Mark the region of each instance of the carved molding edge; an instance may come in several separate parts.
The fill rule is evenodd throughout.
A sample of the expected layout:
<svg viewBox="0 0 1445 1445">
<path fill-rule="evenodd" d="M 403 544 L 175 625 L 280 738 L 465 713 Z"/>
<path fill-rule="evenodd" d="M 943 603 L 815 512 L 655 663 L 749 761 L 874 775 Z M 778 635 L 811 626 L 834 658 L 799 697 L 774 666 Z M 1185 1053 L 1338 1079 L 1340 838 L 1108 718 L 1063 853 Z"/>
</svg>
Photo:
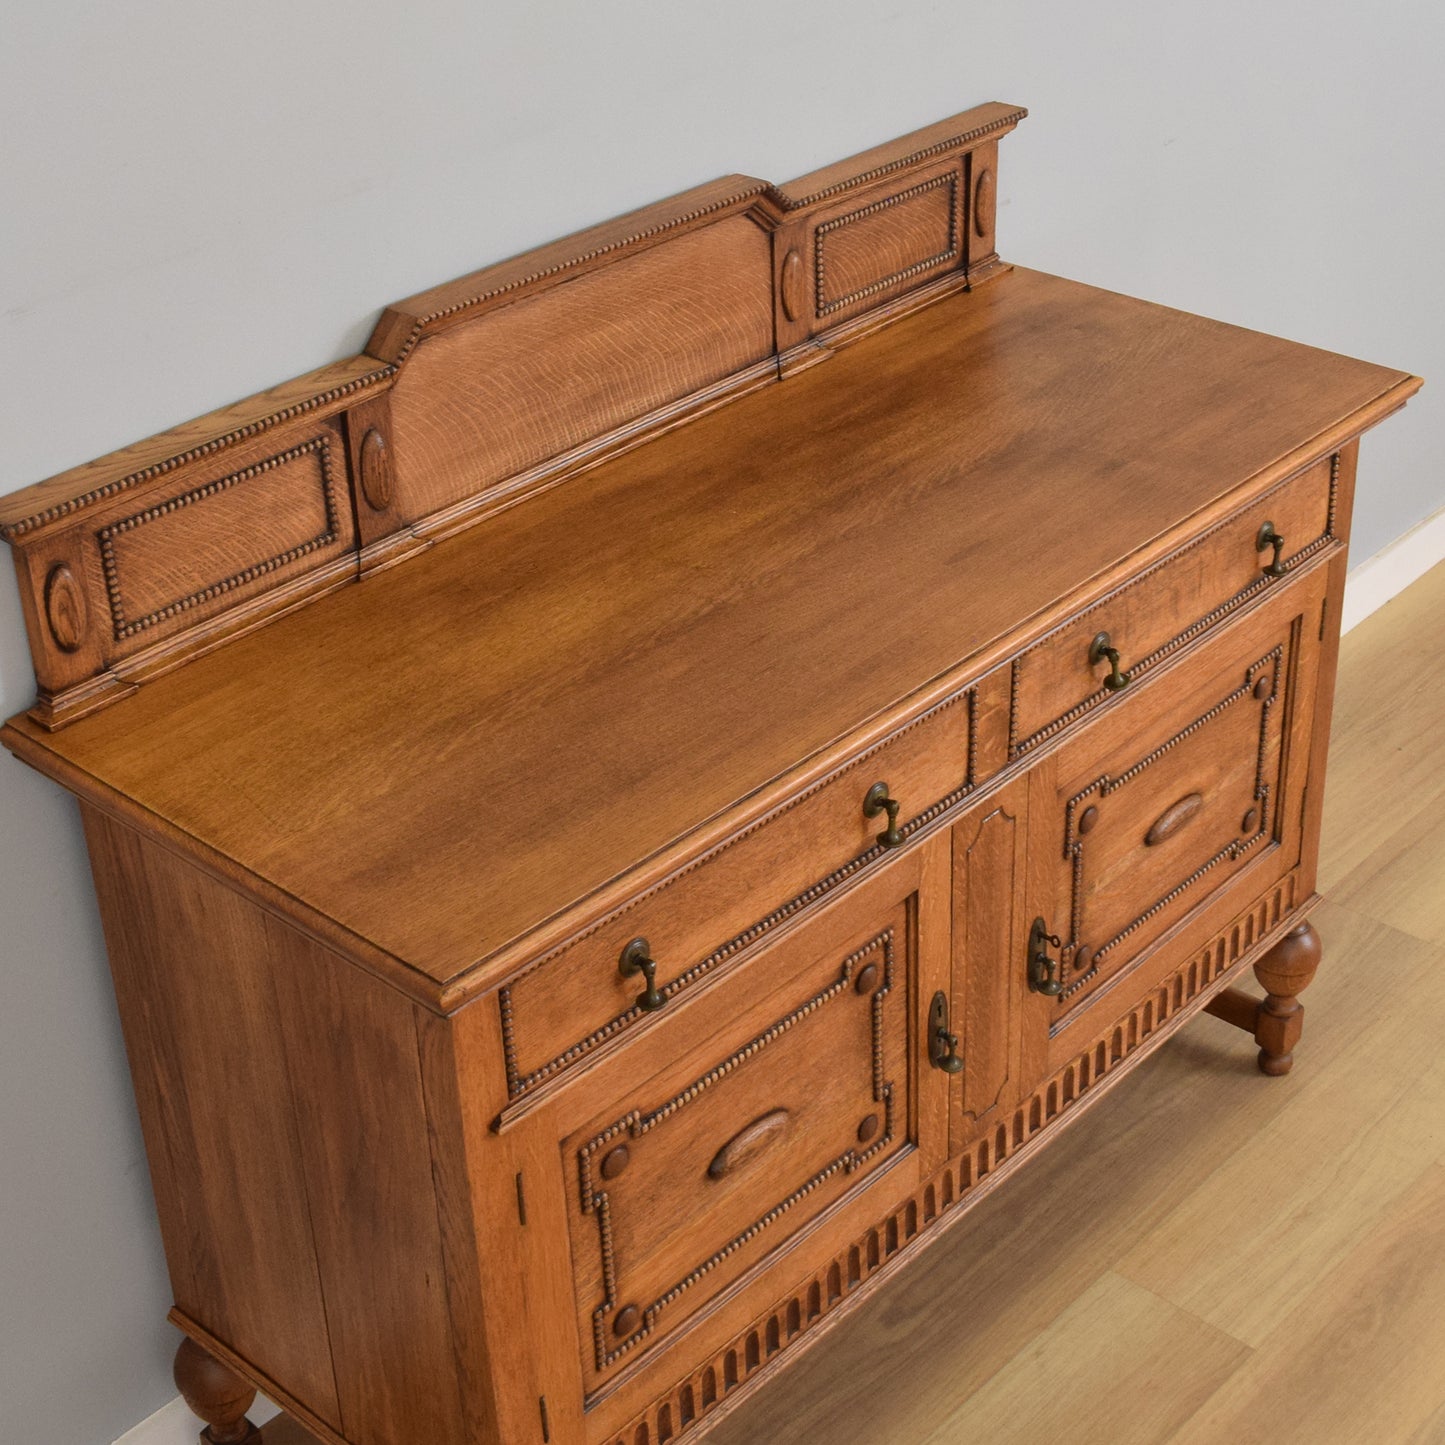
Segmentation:
<svg viewBox="0 0 1445 1445">
<path fill-rule="evenodd" d="M 730 1412 L 768 1373 L 768 1366 L 792 1344 L 807 1339 L 819 1323 L 857 1297 L 860 1288 L 940 1232 L 998 1181 L 1001 1165 L 1022 1165 L 1039 1133 L 1092 1097 L 1126 1060 L 1209 993 L 1262 942 L 1282 929 L 1294 909 L 1295 878 L 1291 874 L 1151 991 L 1124 1016 L 1098 1032 L 1091 1042 L 1035 1089 L 1007 1119 L 981 1137 L 907 1199 L 680 1380 L 668 1387 L 621 1431 L 607 1433 L 604 1445 L 654 1445 L 691 1439 L 696 1425 Z"/>
<path fill-rule="evenodd" d="M 604 1298 L 593 1313 L 593 1338 L 596 1368 L 601 1372 L 642 1344 L 655 1330 L 663 1310 L 731 1255 L 737 1252 L 835 1175 L 851 1174 L 894 1141 L 896 1120 L 893 1082 L 884 1079 L 884 1002 L 893 989 L 896 961 L 894 930 L 889 926 L 843 959 L 838 978 L 655 1110 L 645 1114 L 634 1110 L 588 1141 L 578 1153 L 582 1211 L 597 1217 Z M 638 1328 L 614 1349 L 607 1349 L 608 1319 L 618 1307 L 617 1263 L 612 1240 L 610 1198 L 606 1188 L 599 1188 L 592 1161 L 621 1138 L 636 1140 L 686 1106 L 823 1006 L 853 993 L 852 983 L 864 961 L 881 954 L 882 983 L 870 996 L 871 1019 L 870 1082 L 873 1101 L 884 1106 L 884 1127 L 875 1142 L 860 1152 L 851 1145 L 640 1311 Z"/>
<path fill-rule="evenodd" d="M 846 191 L 863 187 L 891 173 L 913 167 L 951 150 L 970 145 L 988 136 L 1010 130 L 1028 115 L 1028 110 L 1019 107 L 985 124 L 962 131 L 948 138 L 804 196 L 792 197 L 775 188 L 772 193 L 773 198 L 784 210 L 793 211 L 814 205 Z"/>
<path fill-rule="evenodd" d="M 391 364 L 400 368 L 428 330 L 507 295 L 527 289 L 570 271 L 591 265 L 677 230 L 687 229 L 712 216 L 719 216 L 770 193 L 773 189 L 767 181 L 755 180 L 708 204 L 682 212 L 654 225 L 641 228 L 613 241 L 581 251 L 564 259 L 493 287 L 484 287 L 464 299 L 414 318 L 409 331 L 395 353 Z"/>
<path fill-rule="evenodd" d="M 10 542 L 46 525 L 256 436 L 281 424 L 345 399 L 351 399 L 390 380 L 398 369 L 392 365 L 378 363 L 375 371 L 318 393 L 242 426 L 82 494 L 62 501 L 17 521 L 0 524 L 0 540 Z"/>
</svg>

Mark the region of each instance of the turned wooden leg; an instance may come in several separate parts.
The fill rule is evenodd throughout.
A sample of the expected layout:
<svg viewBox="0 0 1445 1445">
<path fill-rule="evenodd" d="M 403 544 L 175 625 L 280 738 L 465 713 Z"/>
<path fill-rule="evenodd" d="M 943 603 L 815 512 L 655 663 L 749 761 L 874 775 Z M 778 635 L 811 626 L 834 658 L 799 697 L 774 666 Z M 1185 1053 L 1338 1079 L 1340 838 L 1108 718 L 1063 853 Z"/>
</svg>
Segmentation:
<svg viewBox="0 0 1445 1445">
<path fill-rule="evenodd" d="M 1307 922 L 1293 929 L 1254 965 L 1254 973 L 1268 995 L 1259 1008 L 1255 1023 L 1255 1039 L 1260 1046 L 1259 1067 L 1267 1075 L 1278 1076 L 1288 1073 L 1293 1063 L 1293 1049 L 1302 1032 L 1303 1008 L 1297 997 L 1313 979 L 1321 958 L 1321 941 L 1315 929 Z"/>
<path fill-rule="evenodd" d="M 255 1398 L 256 1390 L 187 1336 L 177 1351 L 174 1366 L 175 1382 L 190 1409 L 207 1424 L 197 1437 L 205 1445 L 258 1445 L 262 1438 L 259 1431 L 245 1416 Z"/>
</svg>

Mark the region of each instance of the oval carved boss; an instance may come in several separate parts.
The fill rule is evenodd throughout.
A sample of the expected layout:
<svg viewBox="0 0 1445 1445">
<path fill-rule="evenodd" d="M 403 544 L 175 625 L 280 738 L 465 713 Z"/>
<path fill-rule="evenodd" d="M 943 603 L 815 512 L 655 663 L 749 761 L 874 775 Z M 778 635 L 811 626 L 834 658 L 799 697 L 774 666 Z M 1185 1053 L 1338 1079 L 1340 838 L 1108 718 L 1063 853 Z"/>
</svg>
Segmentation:
<svg viewBox="0 0 1445 1445">
<path fill-rule="evenodd" d="M 365 433 L 360 446 L 358 460 L 361 490 L 369 506 L 375 511 L 383 511 L 391 504 L 393 489 L 391 460 L 385 438 L 378 428 L 372 427 Z"/>
<path fill-rule="evenodd" d="M 978 237 L 985 238 L 993 231 L 995 220 L 996 194 L 994 177 L 991 168 L 985 167 L 980 171 L 975 184 L 973 214 L 975 232 Z"/>
<path fill-rule="evenodd" d="M 788 320 L 796 322 L 802 315 L 804 308 L 804 269 L 802 257 L 797 249 L 790 249 L 782 263 L 780 279 L 780 294 L 783 310 Z"/>
<path fill-rule="evenodd" d="M 87 608 L 84 594 L 67 564 L 61 562 L 52 567 L 47 577 L 44 592 L 45 613 L 49 629 L 57 646 L 65 653 L 74 653 L 79 649 L 84 638 L 87 624 Z"/>
</svg>

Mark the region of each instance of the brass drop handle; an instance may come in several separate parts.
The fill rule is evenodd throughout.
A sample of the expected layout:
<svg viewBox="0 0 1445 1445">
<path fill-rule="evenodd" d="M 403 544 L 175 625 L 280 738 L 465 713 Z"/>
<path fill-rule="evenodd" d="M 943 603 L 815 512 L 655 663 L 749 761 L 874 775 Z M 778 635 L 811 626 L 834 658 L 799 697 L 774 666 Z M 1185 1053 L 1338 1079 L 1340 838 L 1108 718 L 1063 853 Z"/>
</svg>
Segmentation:
<svg viewBox="0 0 1445 1445">
<path fill-rule="evenodd" d="M 887 816 L 887 828 L 876 836 L 878 843 L 885 848 L 899 847 L 903 841 L 903 836 L 897 825 L 900 803 L 889 795 L 889 783 L 881 781 L 875 783 L 868 789 L 863 802 L 863 815 L 870 820 L 885 811 Z"/>
<path fill-rule="evenodd" d="M 636 999 L 636 1006 L 644 1011 L 656 1011 L 662 1008 L 667 1000 L 656 985 L 656 962 L 651 956 L 650 946 L 646 938 L 640 936 L 630 941 L 622 950 L 619 962 L 619 970 L 622 976 L 629 978 L 641 974 L 646 986 Z"/>
<path fill-rule="evenodd" d="M 941 990 L 934 995 L 930 1010 L 929 1043 L 929 1056 L 931 1065 L 950 1075 L 957 1075 L 964 1070 L 964 1061 L 958 1052 L 958 1036 L 949 1030 L 948 999 Z"/>
<path fill-rule="evenodd" d="M 1038 916 L 1033 923 L 1030 934 L 1028 948 L 1028 983 L 1031 990 L 1053 998 L 1062 992 L 1059 961 L 1049 955 L 1047 946 L 1062 947 L 1062 942 L 1059 937 L 1050 933 L 1043 918 Z"/>
<path fill-rule="evenodd" d="M 1111 691 L 1119 691 L 1127 686 L 1131 677 L 1130 673 L 1120 669 L 1120 653 L 1112 645 L 1109 632 L 1100 632 L 1094 637 L 1089 650 L 1089 662 L 1091 667 L 1096 665 L 1101 661 L 1107 660 L 1111 669 L 1110 673 L 1104 680 L 1104 687 Z"/>
<path fill-rule="evenodd" d="M 1277 532 L 1272 521 L 1267 520 L 1261 525 L 1256 538 L 1256 552 L 1262 551 L 1267 547 L 1272 548 L 1272 557 L 1270 562 L 1263 567 L 1264 574 L 1275 577 L 1283 576 L 1286 570 L 1282 558 L 1282 554 L 1285 543 L 1285 537 Z"/>
</svg>

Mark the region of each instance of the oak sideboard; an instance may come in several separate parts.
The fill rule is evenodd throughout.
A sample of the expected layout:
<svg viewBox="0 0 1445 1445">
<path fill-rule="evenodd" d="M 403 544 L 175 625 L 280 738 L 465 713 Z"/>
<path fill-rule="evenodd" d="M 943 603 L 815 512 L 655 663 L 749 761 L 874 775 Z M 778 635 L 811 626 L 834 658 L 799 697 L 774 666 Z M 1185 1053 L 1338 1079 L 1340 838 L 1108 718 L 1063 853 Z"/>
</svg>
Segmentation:
<svg viewBox="0 0 1445 1445">
<path fill-rule="evenodd" d="M 1416 377 L 1001 263 L 995 246 L 998 144 L 1025 112 L 991 103 L 782 186 L 735 175 L 388 307 L 363 353 L 0 500 L 0 531 L 14 550 L 39 692 L 2 741 L 79 797 L 182 1332 L 176 1377 L 216 1445 L 257 1437 L 245 1414 L 258 1387 L 329 1445 L 645 1445 L 700 1436 L 966 1213 L 1201 1009 L 1252 1032 L 1266 1075 L 1289 1069 L 1320 947 L 1309 922 L 1358 437 L 1416 390 Z"/>
</svg>

